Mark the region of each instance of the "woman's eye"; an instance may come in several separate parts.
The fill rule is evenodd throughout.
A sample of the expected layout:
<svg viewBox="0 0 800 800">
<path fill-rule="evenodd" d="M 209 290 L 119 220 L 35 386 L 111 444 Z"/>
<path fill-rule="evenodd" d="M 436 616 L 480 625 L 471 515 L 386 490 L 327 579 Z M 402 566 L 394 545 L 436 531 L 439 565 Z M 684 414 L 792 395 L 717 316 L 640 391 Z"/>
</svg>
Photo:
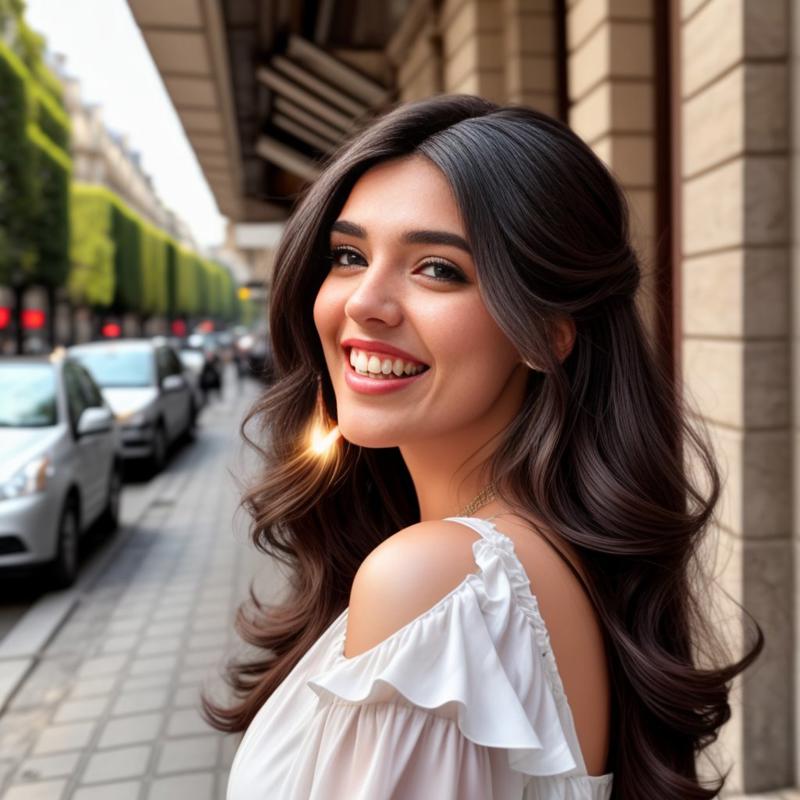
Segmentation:
<svg viewBox="0 0 800 800">
<path fill-rule="evenodd" d="M 352 249 L 343 247 L 332 249 L 327 258 L 328 262 L 333 266 L 343 267 L 354 266 L 358 260 L 364 260 L 360 253 Z"/>
<path fill-rule="evenodd" d="M 448 282 L 466 282 L 463 274 L 456 268 L 444 262 L 432 261 L 422 267 L 420 271 L 425 270 L 430 270 L 434 273 L 428 276 L 436 280 Z"/>
</svg>

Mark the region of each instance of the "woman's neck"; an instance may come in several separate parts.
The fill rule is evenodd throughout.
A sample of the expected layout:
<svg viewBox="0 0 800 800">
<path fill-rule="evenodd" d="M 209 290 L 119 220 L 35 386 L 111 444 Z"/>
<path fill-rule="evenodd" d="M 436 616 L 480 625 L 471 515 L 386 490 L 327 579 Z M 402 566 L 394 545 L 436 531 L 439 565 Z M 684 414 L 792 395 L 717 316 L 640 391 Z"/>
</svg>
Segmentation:
<svg viewBox="0 0 800 800">
<path fill-rule="evenodd" d="M 486 446 L 472 456 L 474 438 L 469 443 L 457 441 L 455 437 L 450 437 L 447 442 L 402 446 L 400 450 L 413 481 L 420 509 L 420 520 L 423 521 L 457 515 L 485 489 L 490 480 L 485 468 L 493 448 Z M 483 508 L 489 508 L 491 503 L 497 503 L 491 499 Z"/>
</svg>

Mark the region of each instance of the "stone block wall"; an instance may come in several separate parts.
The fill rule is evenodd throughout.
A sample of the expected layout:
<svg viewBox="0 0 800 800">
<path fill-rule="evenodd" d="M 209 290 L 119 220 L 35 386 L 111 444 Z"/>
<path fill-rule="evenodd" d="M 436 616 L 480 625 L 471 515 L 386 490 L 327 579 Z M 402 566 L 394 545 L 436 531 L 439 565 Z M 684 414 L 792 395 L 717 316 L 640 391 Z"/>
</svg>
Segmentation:
<svg viewBox="0 0 800 800">
<path fill-rule="evenodd" d="M 734 715 L 711 754 L 722 767 L 733 766 L 727 793 L 766 791 L 794 785 L 793 719 L 793 566 L 791 528 L 791 484 L 789 332 L 789 270 L 788 0 L 683 0 L 680 9 L 680 107 L 682 238 L 681 274 L 682 362 L 685 395 L 698 407 L 713 437 L 725 479 L 714 537 L 716 561 L 710 565 L 726 591 L 755 615 L 767 635 L 766 650 L 754 667 L 733 687 Z M 728 624 L 729 642 L 738 656 L 743 646 L 744 621 L 736 608 L 720 595 L 712 601 L 718 612 L 736 624 Z"/>
<path fill-rule="evenodd" d="M 655 230 L 656 226 L 654 41 L 653 0 L 567 0 L 567 64 L 569 107 L 568 123 L 607 164 L 625 190 L 630 205 L 633 243 L 642 263 L 642 284 L 637 299 L 644 318 L 651 331 L 655 329 Z"/>
</svg>

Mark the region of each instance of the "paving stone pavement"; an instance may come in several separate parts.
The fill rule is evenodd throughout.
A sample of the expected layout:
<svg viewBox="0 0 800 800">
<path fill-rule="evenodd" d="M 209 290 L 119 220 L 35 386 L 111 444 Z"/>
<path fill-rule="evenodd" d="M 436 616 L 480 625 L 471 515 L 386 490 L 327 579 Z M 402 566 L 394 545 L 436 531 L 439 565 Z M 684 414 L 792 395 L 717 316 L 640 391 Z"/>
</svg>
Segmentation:
<svg viewBox="0 0 800 800">
<path fill-rule="evenodd" d="M 260 595 L 268 599 L 281 590 L 282 581 L 272 562 L 255 552 L 246 537 L 246 519 L 243 511 L 236 512 L 238 494 L 233 475 L 240 476 L 249 463 L 240 442 L 237 426 L 259 387 L 248 383 L 243 388 L 229 385 L 223 399 L 205 409 L 196 441 L 179 453 L 160 477 L 154 500 L 107 570 L 90 586 L 0 717 L 0 796 L 5 800 L 161 800 L 183 797 L 201 800 L 224 799 L 228 770 L 240 737 L 211 730 L 199 714 L 201 688 L 219 700 L 227 694 L 219 673 L 227 657 L 248 651 L 233 632 L 233 616 L 253 577 Z"/>
</svg>

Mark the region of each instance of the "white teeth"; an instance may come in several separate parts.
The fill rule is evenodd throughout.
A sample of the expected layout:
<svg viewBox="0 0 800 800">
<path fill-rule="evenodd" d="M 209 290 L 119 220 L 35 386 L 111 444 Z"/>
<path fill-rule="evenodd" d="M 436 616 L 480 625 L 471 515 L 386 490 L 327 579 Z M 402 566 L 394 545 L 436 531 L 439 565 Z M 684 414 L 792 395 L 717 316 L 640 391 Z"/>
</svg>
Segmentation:
<svg viewBox="0 0 800 800">
<path fill-rule="evenodd" d="M 426 370 L 424 365 L 407 362 L 399 358 L 394 359 L 380 356 L 351 348 L 349 358 L 351 365 L 357 373 L 387 379 L 394 376 L 398 377 L 414 375 Z"/>
</svg>

